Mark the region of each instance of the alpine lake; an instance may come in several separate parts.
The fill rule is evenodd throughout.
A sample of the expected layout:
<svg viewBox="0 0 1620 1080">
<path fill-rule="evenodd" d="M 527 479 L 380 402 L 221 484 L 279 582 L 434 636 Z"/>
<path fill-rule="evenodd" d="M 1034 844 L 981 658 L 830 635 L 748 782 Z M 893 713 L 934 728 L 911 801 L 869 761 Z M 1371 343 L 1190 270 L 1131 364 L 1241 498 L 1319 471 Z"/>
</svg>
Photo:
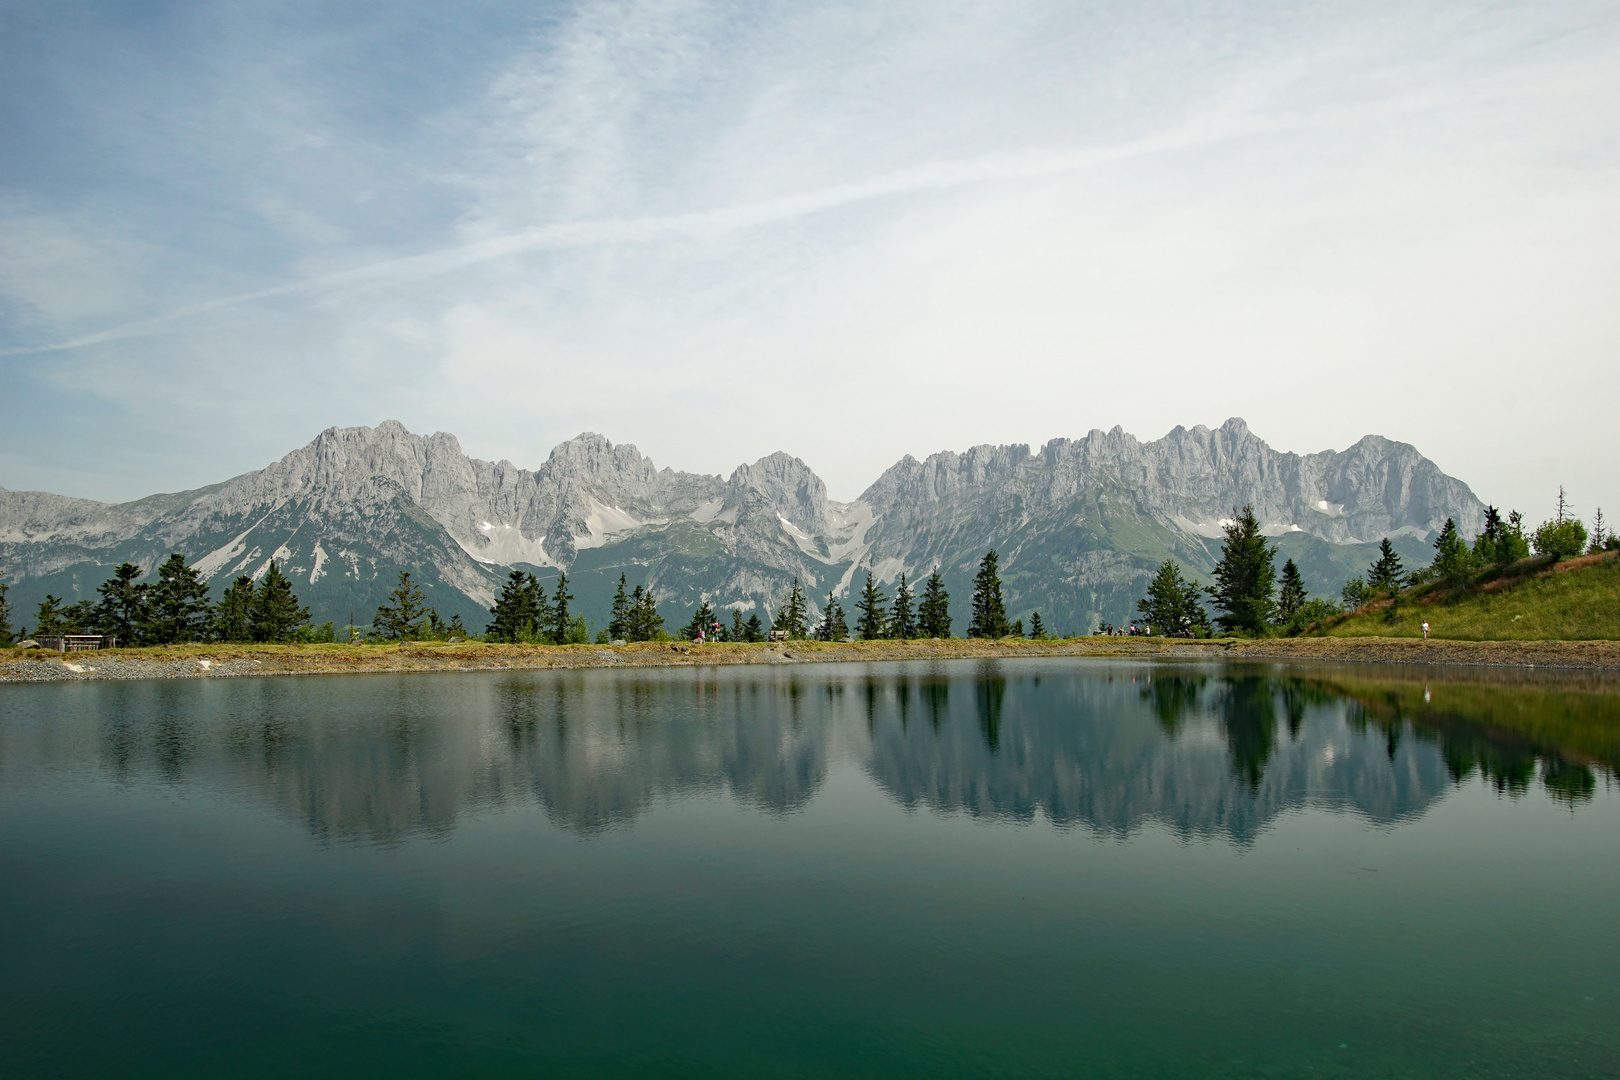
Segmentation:
<svg viewBox="0 0 1620 1080">
<path fill-rule="evenodd" d="M 1620 682 L 1613 676 L 1355 666 L 1021 660 L 17 684 L 0 687 L 0 1075 L 32 1076 L 1351 1077 L 1620 1077 Z"/>
</svg>

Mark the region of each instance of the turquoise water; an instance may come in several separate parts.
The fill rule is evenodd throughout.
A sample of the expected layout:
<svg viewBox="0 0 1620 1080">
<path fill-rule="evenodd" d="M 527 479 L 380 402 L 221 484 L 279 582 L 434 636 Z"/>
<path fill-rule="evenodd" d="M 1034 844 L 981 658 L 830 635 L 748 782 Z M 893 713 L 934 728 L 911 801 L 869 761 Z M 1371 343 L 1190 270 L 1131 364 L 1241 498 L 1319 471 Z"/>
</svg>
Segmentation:
<svg viewBox="0 0 1620 1080">
<path fill-rule="evenodd" d="M 239 1075 L 1385 1077 L 1612 1077 L 1620 1074 L 1620 809 L 1615 784 L 1620 701 L 1609 686 L 1539 680 L 1457 681 L 1440 673 L 1028 661 L 1010 662 L 85 683 L 0 687 L 0 1066 L 6 1075 Z"/>
</svg>

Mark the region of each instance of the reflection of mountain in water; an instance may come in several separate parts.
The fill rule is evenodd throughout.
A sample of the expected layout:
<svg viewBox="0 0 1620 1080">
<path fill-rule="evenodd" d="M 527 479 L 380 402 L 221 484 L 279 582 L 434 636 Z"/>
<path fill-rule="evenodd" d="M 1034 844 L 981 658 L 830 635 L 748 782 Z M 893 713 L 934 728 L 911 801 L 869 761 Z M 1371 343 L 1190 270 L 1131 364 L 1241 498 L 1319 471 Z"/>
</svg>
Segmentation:
<svg viewBox="0 0 1620 1080">
<path fill-rule="evenodd" d="M 1183 835 L 1219 835 L 1249 840 L 1279 812 L 1306 805 L 1360 812 L 1379 822 L 1421 812 L 1451 784 L 1444 760 L 1434 746 L 1409 740 L 1392 748 L 1383 734 L 1353 729 L 1341 699 L 1306 691 L 1293 681 L 1256 677 L 1218 677 L 1139 667 L 1102 678 L 1007 677 L 990 668 L 971 680 L 892 680 L 876 694 L 871 775 L 902 805 L 1029 821 L 1038 810 L 1060 826 L 1083 825 L 1103 834 L 1122 836 L 1149 820 L 1163 823 Z M 928 723 L 916 724 L 914 700 L 929 700 Z"/>
<path fill-rule="evenodd" d="M 558 825 L 587 835 L 633 819 L 662 800 L 715 793 L 769 813 L 789 813 L 811 802 L 834 760 L 852 758 L 900 805 L 1024 822 L 1036 816 L 1118 837 L 1154 820 L 1185 836 L 1220 836 L 1246 843 L 1280 813 L 1303 805 L 1358 813 L 1384 823 L 1418 813 L 1476 768 L 1503 791 L 1521 792 L 1536 774 L 1555 796 L 1572 802 L 1591 796 L 1594 761 L 1612 770 L 1617 697 L 1460 686 L 1430 688 L 1419 681 L 1298 679 L 1255 670 L 1043 665 L 694 670 L 86 684 L 9 693 L 0 733 L 0 790 L 36 774 L 91 767 L 120 781 L 173 784 L 270 804 L 320 836 L 391 842 L 413 833 L 445 831 L 467 812 L 538 803 Z M 1503 728 L 1526 710 L 1542 722 L 1534 739 Z"/>
<path fill-rule="evenodd" d="M 390 842 L 413 833 L 448 830 L 463 813 L 537 801 L 558 824 L 585 834 L 631 820 L 662 798 L 693 792 L 724 792 L 746 805 L 777 813 L 792 812 L 810 800 L 827 773 L 825 726 L 806 722 L 807 703 L 817 700 L 798 677 L 778 671 L 749 681 L 571 672 L 486 676 L 82 684 L 83 698 L 70 717 L 53 708 L 33 722 L 0 726 L 0 783 L 14 783 L 23 772 L 96 763 L 121 781 L 200 786 L 267 801 L 320 836 Z"/>
</svg>

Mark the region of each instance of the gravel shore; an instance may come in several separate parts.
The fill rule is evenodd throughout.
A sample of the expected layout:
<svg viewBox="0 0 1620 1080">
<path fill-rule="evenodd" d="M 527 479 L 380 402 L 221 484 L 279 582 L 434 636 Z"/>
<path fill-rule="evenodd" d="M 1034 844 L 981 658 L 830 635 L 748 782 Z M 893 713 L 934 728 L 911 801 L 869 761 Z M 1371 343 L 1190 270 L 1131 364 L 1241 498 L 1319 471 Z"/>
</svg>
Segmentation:
<svg viewBox="0 0 1620 1080">
<path fill-rule="evenodd" d="M 747 644 L 640 643 L 628 645 L 533 646 L 417 643 L 400 646 L 369 645 L 247 646 L 199 645 L 62 654 L 37 650 L 0 652 L 0 683 L 126 679 L 222 678 L 278 675 L 734 664 L 786 664 L 819 662 L 1075 656 L 1198 659 L 1257 659 L 1620 671 L 1620 641 L 1475 642 L 1378 638 L 1318 638 L 1188 641 L 1146 638 L 1096 637 L 1060 642 L 954 640 Z"/>
</svg>

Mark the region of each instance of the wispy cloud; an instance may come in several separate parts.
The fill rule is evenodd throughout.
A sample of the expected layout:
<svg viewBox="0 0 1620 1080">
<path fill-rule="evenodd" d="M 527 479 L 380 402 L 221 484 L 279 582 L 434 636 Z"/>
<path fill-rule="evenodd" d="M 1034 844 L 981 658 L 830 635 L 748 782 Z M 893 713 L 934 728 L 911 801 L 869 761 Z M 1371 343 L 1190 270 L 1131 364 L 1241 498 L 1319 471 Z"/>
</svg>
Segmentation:
<svg viewBox="0 0 1620 1080">
<path fill-rule="evenodd" d="M 374 287 L 446 274 L 480 263 L 534 252 L 653 242 L 676 238 L 721 237 L 763 225 L 803 218 L 876 199 L 960 188 L 989 182 L 1049 177 L 1254 134 L 1277 126 L 1277 122 L 1245 118 L 1233 123 L 1214 123 L 1211 117 L 1172 132 L 1108 148 L 984 155 L 973 159 L 928 163 L 864 181 L 845 183 L 741 205 L 674 214 L 550 223 L 417 254 L 392 257 L 253 290 L 223 296 L 57 342 L 0 349 L 0 356 L 39 354 L 87 347 L 165 331 L 189 318 L 256 301 L 357 287 Z"/>
<path fill-rule="evenodd" d="M 846 497 L 898 456 L 987 440 L 1034 441 L 1118 422 L 1143 434 L 1238 413 L 1280 445 L 1309 451 L 1375 430 L 1414 441 L 1496 499 L 1525 502 L 1553 478 L 1600 492 L 1600 403 L 1613 395 L 1620 266 L 1604 241 L 1620 224 L 1612 193 L 1620 163 L 1620 14 L 1595 2 L 1494 10 L 1461 3 L 992 3 L 744 5 L 694 0 L 584 1 L 563 7 L 399 7 L 385 21 L 308 11 L 271 20 L 252 8 L 135 33 L 110 23 L 6 36 L 32 86 L 62 89 L 21 98 L 23 142 L 0 169 L 0 357 L 14 384 L 0 422 L 42 436 L 65 432 L 83 460 L 73 493 L 132 494 L 254 466 L 330 423 L 399 419 L 458 432 L 472 452 L 530 462 L 583 427 L 636 441 L 671 465 L 716 471 L 781 446 L 805 457 Z M 1573 402 L 1521 386 L 1526 365 L 1553 363 L 1594 391 Z M 12 452 L 0 484 L 59 483 L 42 461 Z"/>
</svg>

